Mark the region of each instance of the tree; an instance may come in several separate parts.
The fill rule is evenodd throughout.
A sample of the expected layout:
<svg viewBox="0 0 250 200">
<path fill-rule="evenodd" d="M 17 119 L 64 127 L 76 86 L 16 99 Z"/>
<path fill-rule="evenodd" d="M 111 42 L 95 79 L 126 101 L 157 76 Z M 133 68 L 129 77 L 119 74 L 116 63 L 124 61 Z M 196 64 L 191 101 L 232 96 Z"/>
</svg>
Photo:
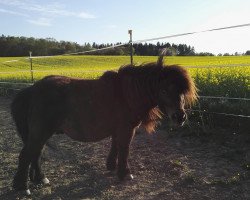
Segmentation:
<svg viewBox="0 0 250 200">
<path fill-rule="evenodd" d="M 28 56 L 31 50 L 33 56 L 37 56 L 58 55 L 67 53 L 88 51 L 89 50 L 99 49 L 112 46 L 112 43 L 102 44 L 98 44 L 94 42 L 93 44 L 87 43 L 80 45 L 74 42 L 63 41 L 57 42 L 54 38 L 36 39 L 32 37 L 29 38 L 25 37 L 16 37 L 0 35 L 0 56 Z M 189 46 L 185 44 L 179 44 L 179 45 L 167 43 L 158 42 L 155 44 L 149 43 L 145 43 L 133 44 L 133 51 L 135 55 L 148 56 L 154 56 L 158 55 L 163 48 L 168 48 L 167 55 L 195 55 L 194 47 Z M 87 53 L 90 55 L 130 55 L 130 50 L 129 45 L 125 45 L 113 49 L 113 48 L 103 51 L 93 52 Z M 116 43 L 117 45 L 122 43 Z"/>
<path fill-rule="evenodd" d="M 175 48 L 171 47 L 170 47 L 166 49 L 166 55 L 169 56 L 176 56 L 177 54 L 177 52 Z"/>
<path fill-rule="evenodd" d="M 249 50 L 247 51 L 246 51 L 245 55 L 250 55 L 250 50 Z"/>
<path fill-rule="evenodd" d="M 202 56 L 214 56 L 214 54 L 207 52 L 201 52 L 195 55 Z"/>
<path fill-rule="evenodd" d="M 195 52 L 194 47 L 188 46 L 185 44 L 180 44 L 176 47 L 177 49 L 177 55 L 182 56 L 195 55 Z"/>
</svg>

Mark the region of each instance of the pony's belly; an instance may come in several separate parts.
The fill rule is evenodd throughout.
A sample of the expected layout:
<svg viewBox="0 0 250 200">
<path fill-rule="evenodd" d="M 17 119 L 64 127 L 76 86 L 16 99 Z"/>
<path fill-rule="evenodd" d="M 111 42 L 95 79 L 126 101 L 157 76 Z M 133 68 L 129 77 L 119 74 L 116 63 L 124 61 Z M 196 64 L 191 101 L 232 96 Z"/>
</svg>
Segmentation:
<svg viewBox="0 0 250 200">
<path fill-rule="evenodd" d="M 75 140 L 85 142 L 94 142 L 99 141 L 105 138 L 110 136 L 111 134 L 110 132 L 103 130 L 98 131 L 96 130 L 88 130 L 80 129 L 78 130 L 72 127 L 67 126 L 67 127 L 64 126 L 62 130 L 63 130 L 64 133 L 72 139 Z"/>
</svg>

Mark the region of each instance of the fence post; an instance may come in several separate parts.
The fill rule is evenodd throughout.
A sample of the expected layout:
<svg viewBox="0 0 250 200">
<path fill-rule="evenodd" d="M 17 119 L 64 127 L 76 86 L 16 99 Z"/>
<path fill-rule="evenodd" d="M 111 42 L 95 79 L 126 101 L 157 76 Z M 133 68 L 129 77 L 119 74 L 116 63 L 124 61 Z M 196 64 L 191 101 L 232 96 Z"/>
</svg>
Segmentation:
<svg viewBox="0 0 250 200">
<path fill-rule="evenodd" d="M 32 53 L 30 50 L 29 54 L 30 66 L 31 75 L 31 79 L 32 83 L 34 82 L 33 71 L 32 58 Z"/>
<path fill-rule="evenodd" d="M 129 42 L 130 46 L 130 60 L 132 66 L 133 64 L 133 47 L 132 34 L 132 30 L 128 30 L 129 35 L 130 33 L 130 38 Z"/>
</svg>

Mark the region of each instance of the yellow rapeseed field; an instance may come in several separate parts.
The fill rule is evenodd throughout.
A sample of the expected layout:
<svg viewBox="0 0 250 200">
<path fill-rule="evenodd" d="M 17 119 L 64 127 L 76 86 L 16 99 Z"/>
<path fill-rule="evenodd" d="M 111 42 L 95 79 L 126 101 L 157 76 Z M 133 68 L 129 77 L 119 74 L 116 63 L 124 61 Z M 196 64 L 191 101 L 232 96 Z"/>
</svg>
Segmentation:
<svg viewBox="0 0 250 200">
<path fill-rule="evenodd" d="M 250 56 L 235 56 L 213 57 L 200 57 L 196 56 L 192 57 L 186 57 L 174 56 L 172 57 L 166 57 L 164 62 L 168 65 L 177 64 L 188 68 L 195 80 L 201 95 L 215 95 L 235 97 L 246 97 L 250 98 Z M 80 56 L 60 56 L 37 58 L 32 58 L 34 80 L 38 80 L 47 75 L 55 74 L 76 77 L 86 78 L 90 79 L 99 77 L 105 70 L 116 70 L 123 65 L 129 64 L 130 60 L 129 56 L 90 56 L 82 55 Z M 30 62 L 28 58 L 22 57 L 15 58 L 14 57 L 0 58 L 0 82 L 31 82 Z M 157 60 L 157 57 L 153 56 L 134 56 L 134 60 L 135 64 L 138 64 L 146 62 L 153 62 Z M 2 84 L 1 87 L 2 87 L 7 84 Z M 10 60 L 13 62 L 5 62 Z"/>
</svg>

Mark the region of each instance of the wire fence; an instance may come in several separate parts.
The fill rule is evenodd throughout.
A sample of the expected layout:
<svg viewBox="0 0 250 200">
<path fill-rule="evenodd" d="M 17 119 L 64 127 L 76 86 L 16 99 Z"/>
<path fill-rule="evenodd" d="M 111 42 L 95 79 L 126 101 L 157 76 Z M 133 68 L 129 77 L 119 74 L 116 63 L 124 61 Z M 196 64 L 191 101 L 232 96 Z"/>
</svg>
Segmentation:
<svg viewBox="0 0 250 200">
<path fill-rule="evenodd" d="M 203 113 L 211 114 L 220 115 L 228 116 L 233 117 L 248 118 L 250 118 L 250 116 L 244 115 L 240 115 L 228 113 L 223 113 L 215 112 L 207 111 L 199 110 L 191 109 L 188 111 Z"/>
<path fill-rule="evenodd" d="M 250 23 L 245 23 L 247 24 L 243 24 L 231 26 L 216 28 L 210 29 L 199 31 L 190 32 L 186 33 L 176 34 L 164 36 L 152 38 L 145 39 L 141 40 L 137 40 L 132 43 L 139 43 L 152 41 L 166 39 L 178 37 L 190 35 L 201 33 L 217 31 L 229 29 L 233 29 L 237 28 L 246 27 L 250 26 Z"/>
<path fill-rule="evenodd" d="M 250 99 L 248 98 L 238 98 L 226 97 L 212 96 L 199 96 L 199 98 L 206 99 L 216 99 L 231 100 L 235 100 L 246 101 L 250 101 Z"/>
<path fill-rule="evenodd" d="M 112 46 L 102 48 L 100 49 L 96 49 L 78 52 L 68 53 L 52 56 L 31 56 L 25 59 L 36 58 L 48 58 L 58 56 L 75 55 L 89 53 L 101 51 L 111 49 L 118 47 L 124 46 L 126 45 L 139 43 L 155 41 L 155 40 L 159 40 L 172 38 L 195 34 L 209 32 L 218 31 L 222 30 L 240 28 L 245 27 L 249 27 L 250 25 L 250 23 L 245 23 L 247 24 L 242 24 L 238 25 L 223 27 L 210 29 L 198 31 L 177 34 L 169 35 L 158 37 L 145 39 L 132 41 L 132 38 L 129 42 L 115 45 L 110 45 Z M 11 60 L 9 61 L 5 61 L 2 63 L 12 62 L 16 62 L 20 60 Z"/>
<path fill-rule="evenodd" d="M 246 27 L 250 26 L 250 23 L 238 25 L 223 27 L 198 31 L 185 33 L 170 35 L 158 37 L 132 41 L 132 37 L 128 43 L 125 43 L 114 45 L 107 47 L 99 49 L 95 49 L 86 51 L 70 53 L 60 54 L 62 55 L 46 56 L 32 56 L 20 59 L 16 59 L 12 60 L 4 61 L 1 63 L 11 63 L 29 59 L 31 63 L 31 69 L 29 70 L 19 70 L 12 72 L 13 71 L 5 72 L 0 72 L 0 74 L 10 74 L 19 72 L 20 73 L 31 73 L 32 78 L 33 80 L 33 73 L 36 72 L 51 72 L 51 70 L 33 70 L 32 67 L 32 59 L 51 58 L 61 56 L 75 55 L 79 55 L 83 54 L 90 53 L 112 49 L 130 44 L 130 45 L 138 43 L 148 42 L 152 41 L 165 39 L 184 36 L 196 34 L 201 33 L 231 29 Z M 217 65 L 195 66 L 189 66 L 186 68 L 216 68 L 221 67 L 219 68 L 226 67 L 246 67 L 250 66 L 250 64 L 247 63 L 243 64 L 237 64 L 221 65 Z M 239 115 L 227 113 L 222 113 L 206 111 L 198 110 L 191 110 L 189 111 L 204 113 L 221 115 L 234 117 L 249 118 L 250 118 L 250 116 L 244 115 Z M 246 101 L 250 101 L 250 99 L 248 98 L 237 98 L 229 97 L 207 96 L 201 96 L 198 98 L 203 99 L 216 99 L 233 100 Z M 29 86 L 33 85 L 33 83 L 11 82 L 0 82 L 0 85 L 8 85 Z M 104 72 L 104 70 L 84 70 L 84 72 Z M 20 88 L 8 88 L 0 87 L 0 89 L 9 89 L 14 90 L 19 92 Z M 131 54 L 132 56 L 132 52 L 131 50 Z M 132 62 L 133 58 L 131 58 Z"/>
<path fill-rule="evenodd" d="M 0 82 L 0 84 L 4 84 L 17 85 L 33 85 L 33 83 L 29 83 L 17 82 Z"/>
</svg>

